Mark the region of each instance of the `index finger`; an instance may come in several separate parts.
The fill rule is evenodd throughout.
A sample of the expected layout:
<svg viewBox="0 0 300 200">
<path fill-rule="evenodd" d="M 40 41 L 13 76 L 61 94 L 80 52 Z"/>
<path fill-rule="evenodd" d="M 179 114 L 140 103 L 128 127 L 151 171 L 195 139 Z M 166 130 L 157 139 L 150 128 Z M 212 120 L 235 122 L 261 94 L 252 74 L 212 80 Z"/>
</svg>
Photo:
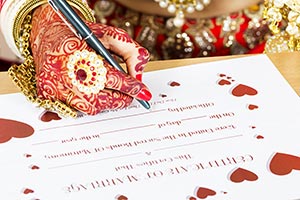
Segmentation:
<svg viewBox="0 0 300 200">
<path fill-rule="evenodd" d="M 119 71 L 114 68 L 112 68 L 107 71 L 107 75 L 106 76 L 107 80 L 105 84 L 105 89 L 110 89 L 117 90 L 134 98 L 136 98 L 142 100 L 148 101 L 152 98 L 152 94 L 151 93 L 145 84 L 133 77 L 129 75 Z"/>
</svg>

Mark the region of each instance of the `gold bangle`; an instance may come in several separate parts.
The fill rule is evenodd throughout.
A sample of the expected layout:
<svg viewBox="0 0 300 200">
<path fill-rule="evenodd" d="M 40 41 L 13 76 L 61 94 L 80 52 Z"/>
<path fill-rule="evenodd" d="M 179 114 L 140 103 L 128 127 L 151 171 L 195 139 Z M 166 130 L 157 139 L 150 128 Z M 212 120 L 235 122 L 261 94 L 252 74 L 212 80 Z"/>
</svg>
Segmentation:
<svg viewBox="0 0 300 200">
<path fill-rule="evenodd" d="M 31 12 L 36 8 L 44 4 L 48 3 L 48 1 L 46 0 L 28 0 L 22 6 L 16 14 L 16 17 L 14 21 L 13 28 L 13 35 L 15 43 L 20 50 L 20 47 L 18 41 L 20 40 L 23 23 L 26 17 Z M 78 10 L 83 16 L 87 21 L 95 22 L 96 21 L 94 15 L 93 17 L 92 11 L 87 4 L 82 2 L 82 0 L 68 0 L 71 6 Z"/>
</svg>

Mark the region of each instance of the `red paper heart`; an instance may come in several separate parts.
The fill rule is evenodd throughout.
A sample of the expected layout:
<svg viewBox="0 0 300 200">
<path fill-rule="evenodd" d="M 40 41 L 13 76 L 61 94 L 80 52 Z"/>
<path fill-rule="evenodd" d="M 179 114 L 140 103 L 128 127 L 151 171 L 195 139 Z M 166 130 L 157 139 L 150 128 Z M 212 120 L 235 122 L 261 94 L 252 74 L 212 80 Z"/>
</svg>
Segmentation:
<svg viewBox="0 0 300 200">
<path fill-rule="evenodd" d="M 31 166 L 32 171 L 33 170 L 37 170 L 40 169 L 38 166 L 35 165 Z"/>
<path fill-rule="evenodd" d="M 34 129 L 29 125 L 21 122 L 7 119 L 1 119 L 0 117 L 0 143 L 4 143 L 7 142 L 13 138 L 25 138 L 30 136 L 34 133 Z"/>
<path fill-rule="evenodd" d="M 257 90 L 254 89 L 254 88 L 241 84 L 237 85 L 232 91 L 232 95 L 239 97 L 246 95 L 248 95 L 252 96 L 257 94 L 258 93 Z"/>
<path fill-rule="evenodd" d="M 229 85 L 232 83 L 230 81 L 223 79 L 219 81 L 218 84 L 221 85 Z"/>
<path fill-rule="evenodd" d="M 28 194 L 33 193 L 35 192 L 31 189 L 26 188 L 23 192 L 24 194 Z"/>
<path fill-rule="evenodd" d="M 60 118 L 59 115 L 56 113 L 48 111 L 47 111 L 43 113 L 41 117 L 40 116 L 41 121 L 45 122 L 49 122 L 53 120 L 61 120 L 61 116 Z"/>
<path fill-rule="evenodd" d="M 198 198 L 203 199 L 207 198 L 208 196 L 212 196 L 216 195 L 216 192 L 215 191 L 208 188 L 200 187 L 199 187 L 196 194 Z"/>
<path fill-rule="evenodd" d="M 127 200 L 129 199 L 125 196 L 123 195 L 119 195 L 121 196 L 118 196 L 117 200 Z"/>
<path fill-rule="evenodd" d="M 180 86 L 180 83 L 173 81 L 168 84 L 173 87 L 178 86 Z"/>
<path fill-rule="evenodd" d="M 260 135 L 257 135 L 256 138 L 259 139 L 264 139 L 264 136 Z"/>
<path fill-rule="evenodd" d="M 276 153 L 273 157 L 269 165 L 271 172 L 277 175 L 286 175 L 290 173 L 291 173 L 292 170 L 300 170 L 300 157 L 295 156 L 293 155 L 281 153 Z"/>
<path fill-rule="evenodd" d="M 254 173 L 248 170 L 242 168 L 238 168 L 232 172 L 230 176 L 230 180 L 233 182 L 238 183 L 242 182 L 246 180 L 251 181 L 256 181 L 258 178 L 258 176 Z"/>
<path fill-rule="evenodd" d="M 32 155 L 28 154 L 24 154 L 25 157 L 28 158 L 32 157 Z"/>
<path fill-rule="evenodd" d="M 260 108 L 258 106 L 253 104 L 249 104 L 248 107 L 249 110 L 254 110 Z"/>
<path fill-rule="evenodd" d="M 195 197 L 189 197 L 189 200 L 197 200 L 197 198 Z"/>
</svg>

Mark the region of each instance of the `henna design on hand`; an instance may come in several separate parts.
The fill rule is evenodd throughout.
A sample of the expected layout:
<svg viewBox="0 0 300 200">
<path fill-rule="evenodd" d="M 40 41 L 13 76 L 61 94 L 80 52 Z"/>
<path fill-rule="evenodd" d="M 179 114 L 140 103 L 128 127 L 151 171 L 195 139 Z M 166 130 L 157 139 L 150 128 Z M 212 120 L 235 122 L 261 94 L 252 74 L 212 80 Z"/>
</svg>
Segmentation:
<svg viewBox="0 0 300 200">
<path fill-rule="evenodd" d="M 56 100 L 56 98 L 68 104 L 78 110 L 91 115 L 101 112 L 101 110 L 122 108 L 128 106 L 133 100 L 133 96 L 137 96 L 141 90 L 146 88 L 146 86 L 132 77 L 122 73 L 113 68 L 104 61 L 104 65 L 107 69 L 106 81 L 105 88 L 98 93 L 94 94 L 86 94 L 78 90 L 72 83 L 68 73 L 67 63 L 71 54 L 78 50 L 84 50 L 93 51 L 85 42 L 77 38 L 69 28 L 52 9 L 49 5 L 45 5 L 36 9 L 33 16 L 32 27 L 30 42 L 36 68 L 38 94 L 40 98 Z M 148 51 L 139 45 L 124 31 L 120 29 L 103 25 L 92 23 L 87 23 L 95 33 L 102 41 L 105 46 L 109 48 L 112 43 L 117 41 L 119 45 L 128 45 L 129 47 L 138 49 L 139 54 L 137 58 L 138 62 L 135 67 L 136 72 L 142 73 L 144 66 L 147 62 L 149 57 Z"/>
</svg>

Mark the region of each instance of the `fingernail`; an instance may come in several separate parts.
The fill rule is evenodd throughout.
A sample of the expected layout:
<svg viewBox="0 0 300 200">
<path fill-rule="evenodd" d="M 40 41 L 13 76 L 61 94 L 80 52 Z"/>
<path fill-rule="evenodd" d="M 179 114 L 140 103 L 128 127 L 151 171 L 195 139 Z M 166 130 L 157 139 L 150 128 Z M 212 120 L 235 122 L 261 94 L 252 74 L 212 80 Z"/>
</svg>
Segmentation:
<svg viewBox="0 0 300 200">
<path fill-rule="evenodd" d="M 142 81 L 142 74 L 137 74 L 136 77 L 137 80 Z"/>
<path fill-rule="evenodd" d="M 143 100 L 148 101 L 152 98 L 152 95 L 149 90 L 145 89 L 142 89 L 138 94 L 137 96 L 138 98 Z"/>
</svg>

